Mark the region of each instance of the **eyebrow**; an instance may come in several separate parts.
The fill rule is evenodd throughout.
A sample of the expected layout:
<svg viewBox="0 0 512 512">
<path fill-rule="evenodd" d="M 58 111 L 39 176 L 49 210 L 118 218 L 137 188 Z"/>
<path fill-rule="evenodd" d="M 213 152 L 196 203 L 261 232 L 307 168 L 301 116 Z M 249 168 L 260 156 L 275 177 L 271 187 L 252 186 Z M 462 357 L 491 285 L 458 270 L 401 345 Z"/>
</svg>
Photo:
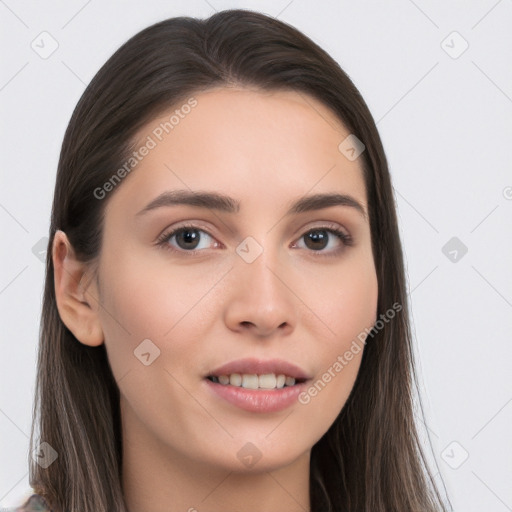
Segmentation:
<svg viewBox="0 0 512 512">
<path fill-rule="evenodd" d="M 180 205 L 186 205 L 215 210 L 227 213 L 237 213 L 240 209 L 240 202 L 228 196 L 215 192 L 207 192 L 184 190 L 176 190 L 172 191 L 167 191 L 161 194 L 154 199 L 135 215 L 138 216 L 158 208 Z M 331 193 L 323 193 L 301 197 L 290 205 L 286 215 L 297 214 L 317 210 L 334 206 L 344 206 L 353 208 L 367 220 L 367 213 L 363 205 L 353 197 L 347 194 Z"/>
</svg>

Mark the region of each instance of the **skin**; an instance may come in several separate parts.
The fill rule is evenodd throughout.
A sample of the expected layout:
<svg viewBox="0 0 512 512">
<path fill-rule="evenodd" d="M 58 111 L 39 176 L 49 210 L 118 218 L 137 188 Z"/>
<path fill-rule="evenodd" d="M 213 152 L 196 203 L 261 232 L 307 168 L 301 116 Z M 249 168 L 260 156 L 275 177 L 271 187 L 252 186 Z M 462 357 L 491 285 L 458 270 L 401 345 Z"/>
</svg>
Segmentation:
<svg viewBox="0 0 512 512">
<path fill-rule="evenodd" d="M 121 393 L 123 452 L 123 482 L 128 508 L 132 511 L 309 511 L 309 466 L 311 449 L 333 423 L 349 396 L 360 365 L 362 350 L 306 405 L 297 402 L 284 411 L 264 414 L 244 411 L 207 392 L 203 376 L 223 363 L 246 357 L 286 359 L 303 368 L 316 382 L 350 346 L 354 338 L 376 321 L 378 289 L 368 220 L 353 207 L 337 206 L 285 216 L 289 203 L 305 195 L 328 192 L 352 195 L 368 212 L 361 160 L 349 161 L 337 148 L 349 132 L 328 108 L 313 98 L 292 91 L 266 92 L 244 88 L 219 88 L 195 95 L 198 104 L 137 166 L 107 198 L 102 250 L 95 267 L 78 262 L 63 231 L 57 232 L 53 248 L 57 302 L 62 320 L 81 343 L 94 347 L 105 342 L 109 360 Z M 239 213 L 227 213 L 186 205 L 160 207 L 143 215 L 135 215 L 163 191 L 180 189 L 214 191 L 229 195 L 241 203 Z M 158 236 L 185 221 L 200 225 L 201 246 L 194 257 L 173 238 L 165 243 L 177 252 L 155 245 Z M 304 235 L 327 224 L 349 233 L 355 242 L 349 247 L 331 233 L 328 246 L 318 251 L 307 248 Z M 146 367 L 133 353 L 143 339 L 149 339 L 160 349 L 160 356 Z M 234 249 L 250 235 L 264 250 L 251 264 L 243 260 Z M 243 465 L 236 453 L 250 441 L 263 456 L 252 468 Z M 137 148 L 175 109 L 171 109 L 139 131 Z"/>
</svg>

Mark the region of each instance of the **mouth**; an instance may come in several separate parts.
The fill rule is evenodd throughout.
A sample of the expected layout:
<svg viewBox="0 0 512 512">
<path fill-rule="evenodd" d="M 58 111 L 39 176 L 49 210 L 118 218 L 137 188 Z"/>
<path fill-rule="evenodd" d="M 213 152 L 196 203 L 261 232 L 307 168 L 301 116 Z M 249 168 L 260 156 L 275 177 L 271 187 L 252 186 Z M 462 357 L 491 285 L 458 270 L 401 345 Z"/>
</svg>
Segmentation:
<svg viewBox="0 0 512 512">
<path fill-rule="evenodd" d="M 267 360 L 252 358 L 246 358 L 230 362 L 210 371 L 205 377 L 212 382 L 221 385 L 238 387 L 255 390 L 260 389 L 265 390 L 280 389 L 300 384 L 311 378 L 304 370 L 295 364 L 282 359 L 271 359 Z"/>
<path fill-rule="evenodd" d="M 213 383 L 229 386 L 237 387 L 254 390 L 269 390 L 280 389 L 297 385 L 304 383 L 308 379 L 302 378 L 296 378 L 289 375 L 272 373 L 262 374 L 248 374 L 233 373 L 229 374 L 211 375 L 205 377 Z"/>
<path fill-rule="evenodd" d="M 269 413 L 281 411 L 294 405 L 298 400 L 298 396 L 307 387 L 306 383 L 313 379 L 302 368 L 290 362 L 280 359 L 265 360 L 249 358 L 230 362 L 209 372 L 204 377 L 206 388 L 212 395 L 243 410 L 258 413 Z"/>
</svg>

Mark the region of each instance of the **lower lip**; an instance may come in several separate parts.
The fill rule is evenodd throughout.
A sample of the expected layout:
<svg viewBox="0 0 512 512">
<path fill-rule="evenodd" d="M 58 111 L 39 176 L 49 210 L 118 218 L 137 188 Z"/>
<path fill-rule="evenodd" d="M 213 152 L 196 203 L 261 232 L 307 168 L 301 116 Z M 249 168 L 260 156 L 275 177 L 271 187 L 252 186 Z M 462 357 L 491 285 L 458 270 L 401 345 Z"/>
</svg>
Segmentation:
<svg viewBox="0 0 512 512">
<path fill-rule="evenodd" d="M 230 403 L 246 411 L 263 413 L 280 411 L 290 407 L 293 403 L 298 401 L 298 396 L 305 388 L 305 382 L 291 386 L 278 389 L 268 390 L 257 390 L 217 383 L 205 379 L 206 384 L 209 388 L 213 392 Z"/>
</svg>

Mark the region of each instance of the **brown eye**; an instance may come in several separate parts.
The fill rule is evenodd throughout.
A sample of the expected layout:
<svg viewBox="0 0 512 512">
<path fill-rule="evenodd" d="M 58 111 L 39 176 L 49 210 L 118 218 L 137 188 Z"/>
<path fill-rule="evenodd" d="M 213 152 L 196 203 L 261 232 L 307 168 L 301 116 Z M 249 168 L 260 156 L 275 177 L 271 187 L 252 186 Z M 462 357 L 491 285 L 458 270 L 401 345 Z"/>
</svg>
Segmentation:
<svg viewBox="0 0 512 512">
<path fill-rule="evenodd" d="M 183 228 L 175 232 L 176 242 L 179 247 L 186 250 L 189 249 L 195 249 L 200 241 L 200 230 L 196 229 L 187 228 Z"/>
<path fill-rule="evenodd" d="M 190 226 L 182 226 L 163 234 L 158 240 L 158 244 L 164 248 L 179 252 L 191 252 L 189 253 L 199 252 L 203 249 L 218 247 L 218 244 L 210 234 L 204 230 L 191 224 Z"/>
<path fill-rule="evenodd" d="M 350 234 L 344 232 L 336 227 L 326 227 L 322 226 L 317 228 L 311 229 L 304 233 L 295 244 L 296 247 L 309 250 L 312 254 L 330 256 L 334 256 L 347 247 L 353 245 L 353 240 Z"/>
<path fill-rule="evenodd" d="M 324 249 L 327 245 L 329 241 L 329 235 L 327 230 L 323 229 L 318 229 L 309 232 L 306 234 L 304 236 L 305 243 L 308 248 L 314 250 L 319 250 Z"/>
</svg>

